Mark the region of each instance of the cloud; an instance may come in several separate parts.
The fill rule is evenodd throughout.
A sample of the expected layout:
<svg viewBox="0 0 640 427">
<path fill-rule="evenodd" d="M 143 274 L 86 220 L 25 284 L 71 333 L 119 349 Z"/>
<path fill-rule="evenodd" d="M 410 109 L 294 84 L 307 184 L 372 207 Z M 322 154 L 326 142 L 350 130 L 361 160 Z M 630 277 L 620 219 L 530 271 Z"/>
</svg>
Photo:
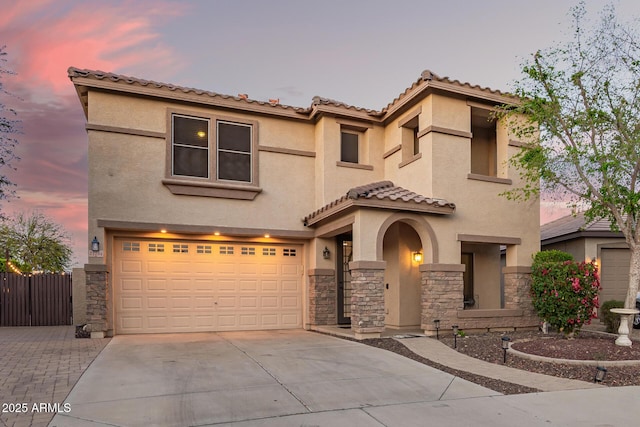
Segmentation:
<svg viewBox="0 0 640 427">
<path fill-rule="evenodd" d="M 19 145 L 15 151 L 22 159 L 15 164 L 17 171 L 8 174 L 17 187 L 18 198 L 0 206 L 3 212 L 10 214 L 20 211 L 40 211 L 62 225 L 69 232 L 74 253 L 74 263 L 80 265 L 86 262 L 87 246 L 87 136 L 84 128 L 85 120 L 79 100 L 67 75 L 67 67 L 72 66 L 124 73 L 154 64 L 155 78 L 170 77 L 182 69 L 187 62 L 163 40 L 158 29 L 173 17 L 185 12 L 185 6 L 164 0 L 145 0 L 116 2 L 67 0 L 20 0 L 4 6 L 0 15 L 0 38 L 7 51 L 5 68 L 15 71 L 17 75 L 1 75 L 3 86 L 15 96 L 1 96 L 0 102 L 15 109 L 22 124 L 22 133 L 18 135 Z"/>
</svg>

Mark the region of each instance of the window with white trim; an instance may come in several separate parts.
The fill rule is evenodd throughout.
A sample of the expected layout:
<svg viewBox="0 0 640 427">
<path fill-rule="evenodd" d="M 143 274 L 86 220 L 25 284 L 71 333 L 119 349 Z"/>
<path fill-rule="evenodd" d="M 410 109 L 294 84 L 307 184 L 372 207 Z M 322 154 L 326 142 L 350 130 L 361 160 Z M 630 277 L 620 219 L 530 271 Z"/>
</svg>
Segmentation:
<svg viewBox="0 0 640 427">
<path fill-rule="evenodd" d="M 262 251 L 262 255 L 265 256 L 276 256 L 276 248 L 263 248 Z"/>
<path fill-rule="evenodd" d="M 138 242 L 123 242 L 123 251 L 126 252 L 140 252 L 140 243 Z"/>
<path fill-rule="evenodd" d="M 232 246 L 220 246 L 219 249 L 219 254 L 222 255 L 233 255 L 234 253 L 234 247 Z"/>
<path fill-rule="evenodd" d="M 173 244 L 173 253 L 188 253 L 188 244 Z"/>
<path fill-rule="evenodd" d="M 149 243 L 148 248 L 148 252 L 163 253 L 164 251 L 164 244 L 162 243 Z"/>
<path fill-rule="evenodd" d="M 199 254 L 211 254 L 212 252 L 212 246 L 210 245 L 197 245 L 196 248 L 196 253 Z"/>
<path fill-rule="evenodd" d="M 255 255 L 255 248 L 253 247 L 241 247 L 241 255 Z"/>
<path fill-rule="evenodd" d="M 290 248 L 284 248 L 283 251 L 283 256 L 290 257 L 295 257 L 296 255 L 296 249 Z"/>
</svg>

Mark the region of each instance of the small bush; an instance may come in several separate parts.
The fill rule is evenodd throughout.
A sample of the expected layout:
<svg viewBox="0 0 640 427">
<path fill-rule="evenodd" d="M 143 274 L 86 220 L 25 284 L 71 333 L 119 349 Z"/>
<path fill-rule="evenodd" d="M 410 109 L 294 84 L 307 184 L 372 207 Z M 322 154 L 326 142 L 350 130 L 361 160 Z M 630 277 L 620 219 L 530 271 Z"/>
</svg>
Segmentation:
<svg viewBox="0 0 640 427">
<path fill-rule="evenodd" d="M 604 302 L 601 307 L 602 319 L 606 327 L 606 332 L 612 333 L 616 333 L 619 327 L 620 323 L 620 315 L 610 312 L 610 309 L 615 308 L 624 308 L 624 302 L 617 300 L 609 300 Z"/>
<path fill-rule="evenodd" d="M 533 263 L 538 264 L 552 262 L 557 262 L 561 263 L 567 261 L 573 261 L 574 257 L 570 254 L 562 251 L 556 250 L 546 250 L 544 251 L 540 251 L 535 254 L 533 258 Z"/>
</svg>

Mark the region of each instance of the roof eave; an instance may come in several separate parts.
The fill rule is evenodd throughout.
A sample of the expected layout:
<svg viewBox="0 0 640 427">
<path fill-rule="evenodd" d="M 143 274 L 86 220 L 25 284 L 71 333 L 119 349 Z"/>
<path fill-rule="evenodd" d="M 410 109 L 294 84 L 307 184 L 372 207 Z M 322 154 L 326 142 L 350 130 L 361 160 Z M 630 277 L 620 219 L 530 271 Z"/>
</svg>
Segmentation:
<svg viewBox="0 0 640 427">
<path fill-rule="evenodd" d="M 310 218 L 308 217 L 304 220 L 306 226 L 311 227 L 319 224 L 334 216 L 350 212 L 356 208 L 372 208 L 423 213 L 439 215 L 449 215 L 454 213 L 455 208 L 448 204 L 443 206 L 439 205 L 432 205 L 424 203 L 406 202 L 401 200 L 375 199 L 360 198 L 358 199 L 348 199 L 326 209 Z"/>
<path fill-rule="evenodd" d="M 250 100 L 235 99 L 231 96 L 215 96 L 205 93 L 199 93 L 186 92 L 182 89 L 159 88 L 140 85 L 136 83 L 118 82 L 79 76 L 71 76 L 70 78 L 77 90 L 82 86 L 85 90 L 94 89 L 165 99 L 173 101 L 179 101 L 228 109 L 238 110 L 267 115 L 277 116 L 297 120 L 309 120 L 309 112 L 307 111 L 279 105 L 269 105 Z M 86 107 L 84 106 L 86 115 Z"/>
</svg>

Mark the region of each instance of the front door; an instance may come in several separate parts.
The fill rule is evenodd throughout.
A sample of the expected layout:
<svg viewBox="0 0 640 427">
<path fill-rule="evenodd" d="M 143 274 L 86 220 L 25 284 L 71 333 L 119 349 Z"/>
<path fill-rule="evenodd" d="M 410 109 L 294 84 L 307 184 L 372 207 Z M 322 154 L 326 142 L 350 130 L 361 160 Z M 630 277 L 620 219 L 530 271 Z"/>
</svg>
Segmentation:
<svg viewBox="0 0 640 427">
<path fill-rule="evenodd" d="M 353 243 L 351 234 L 342 234 L 337 237 L 337 255 L 336 260 L 337 282 L 338 288 L 337 292 L 338 306 L 338 324 L 350 324 L 351 302 L 351 276 L 349 268 L 349 264 L 353 259 Z"/>
</svg>

